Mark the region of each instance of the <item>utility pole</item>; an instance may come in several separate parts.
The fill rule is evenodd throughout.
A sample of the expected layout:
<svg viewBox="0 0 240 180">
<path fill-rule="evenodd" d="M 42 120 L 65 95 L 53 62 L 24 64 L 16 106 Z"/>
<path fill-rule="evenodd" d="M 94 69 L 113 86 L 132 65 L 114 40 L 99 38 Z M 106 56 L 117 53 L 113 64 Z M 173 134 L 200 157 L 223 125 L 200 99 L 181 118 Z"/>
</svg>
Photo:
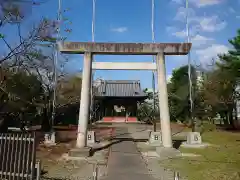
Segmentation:
<svg viewBox="0 0 240 180">
<path fill-rule="evenodd" d="M 153 116 L 152 114 L 153 120 L 153 127 L 155 133 L 156 131 L 156 116 L 155 118 L 156 108 L 155 93 L 155 71 L 153 71 L 152 74 L 152 85 L 153 93 L 152 91 L 153 98 L 152 96 L 153 100 Z M 152 17 L 151 21 L 152 37 L 152 43 L 155 43 L 155 30 L 154 32 L 155 28 L 154 24 L 155 18 L 155 0 L 152 0 Z M 155 61 L 155 56 L 153 56 L 153 60 L 152 58 L 153 64 Z"/>
<path fill-rule="evenodd" d="M 60 30 L 61 12 L 61 0 L 58 0 L 58 4 L 57 21 L 57 34 L 55 44 L 53 44 L 54 58 L 53 62 L 54 70 L 53 90 L 52 106 L 52 110 L 51 125 L 51 131 L 49 135 L 45 135 L 47 136 L 45 139 L 46 143 L 51 145 L 55 145 L 55 139 L 54 124 L 55 119 L 56 115 L 56 110 L 57 90 L 58 72 L 58 62 L 59 56 L 58 47 L 57 45 L 60 39 Z"/>
<path fill-rule="evenodd" d="M 92 123 L 93 123 L 92 121 L 94 117 L 93 116 L 95 112 L 93 111 L 95 111 L 94 106 L 94 75 L 95 73 L 93 69 L 92 73 L 91 82 L 91 94 L 90 109 L 90 120 L 91 120 L 90 124 L 90 128 L 92 128 Z M 92 42 L 96 41 L 95 40 L 95 17 L 96 19 L 95 14 L 96 4 L 96 0 L 92 0 Z M 94 61 L 94 57 L 92 57 L 92 61 Z"/>
<path fill-rule="evenodd" d="M 190 115 L 192 126 L 192 130 L 194 133 L 195 129 L 195 121 L 193 115 L 193 107 L 192 90 L 192 80 L 191 59 L 191 50 L 188 54 L 188 70 L 189 86 L 189 94 L 190 110 Z M 186 28 L 187 42 L 190 43 L 189 22 L 189 16 L 188 18 L 189 14 L 188 12 L 189 8 L 189 4 L 188 0 L 186 0 Z"/>
<path fill-rule="evenodd" d="M 60 39 L 60 29 L 61 13 L 61 0 L 58 0 L 58 5 L 57 22 L 58 20 L 57 35 L 55 44 L 55 48 L 54 51 L 55 49 L 54 64 L 54 83 L 53 100 L 52 104 L 53 105 L 52 114 L 52 130 L 53 128 L 54 122 L 56 111 L 56 105 L 57 89 L 58 74 L 58 70 L 57 69 L 59 56 L 58 47 L 57 45 Z"/>
</svg>

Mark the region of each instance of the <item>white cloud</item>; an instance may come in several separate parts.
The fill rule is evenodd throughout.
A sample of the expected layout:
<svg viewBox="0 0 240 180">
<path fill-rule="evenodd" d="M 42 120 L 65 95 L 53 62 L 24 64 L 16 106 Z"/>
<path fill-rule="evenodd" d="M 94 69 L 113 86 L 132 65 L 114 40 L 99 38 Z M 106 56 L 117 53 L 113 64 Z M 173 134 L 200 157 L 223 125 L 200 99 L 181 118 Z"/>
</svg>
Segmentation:
<svg viewBox="0 0 240 180">
<path fill-rule="evenodd" d="M 198 44 L 204 44 L 203 40 L 204 41 L 211 40 L 207 38 L 199 35 L 197 33 L 197 29 L 192 28 L 191 30 L 190 28 L 189 34 L 190 40 L 193 41 L 193 44 L 198 46 Z M 177 28 L 173 27 L 167 27 L 166 30 L 168 33 L 178 38 L 187 40 L 187 33 L 185 29 L 183 30 L 178 31 Z"/>
<path fill-rule="evenodd" d="M 170 75 L 167 75 L 166 79 L 168 84 L 169 83 L 171 82 L 172 74 L 168 74 Z"/>
<path fill-rule="evenodd" d="M 174 56 L 166 56 L 166 62 L 170 62 L 172 63 L 171 67 L 172 65 L 172 70 L 176 68 L 178 68 L 187 64 L 188 58 L 188 56 L 184 55 L 186 56 L 181 55 L 178 55 Z"/>
<path fill-rule="evenodd" d="M 207 6 L 216 5 L 221 3 L 225 0 L 190 0 L 191 3 L 198 7 L 203 7 Z"/>
<path fill-rule="evenodd" d="M 198 34 L 195 35 L 194 35 L 190 37 L 190 41 L 192 42 L 193 46 L 193 47 L 197 47 L 197 48 L 203 45 L 209 44 L 207 43 L 214 40 L 213 38 L 209 38 Z M 187 34 L 186 31 L 182 30 L 184 31 L 180 31 L 172 33 L 173 36 L 174 34 L 174 36 L 182 39 L 186 38 L 185 39 L 187 38 Z"/>
<path fill-rule="evenodd" d="M 209 38 L 204 36 L 198 35 L 194 36 L 191 40 L 191 42 L 192 42 L 194 47 L 199 47 L 203 45 L 206 45 L 209 41 L 213 41 L 214 39 L 213 38 Z"/>
<path fill-rule="evenodd" d="M 119 27 L 117 28 L 112 28 L 111 31 L 121 33 L 128 31 L 128 28 L 126 27 Z"/>
<path fill-rule="evenodd" d="M 191 34 L 194 35 L 199 31 L 201 30 L 204 32 L 212 32 L 219 31 L 225 28 L 227 24 L 225 21 L 220 20 L 218 16 L 214 15 L 215 16 L 197 16 L 194 10 L 190 8 L 188 10 L 188 17 L 190 29 Z M 179 7 L 177 11 L 176 15 L 174 18 L 174 20 L 186 23 L 186 17 L 187 13 L 186 8 L 182 7 Z"/>
<path fill-rule="evenodd" d="M 169 33 L 174 32 L 172 31 L 176 31 L 176 27 L 171 26 L 167 26 L 169 27 L 166 27 L 166 31 Z"/>
<path fill-rule="evenodd" d="M 183 1 L 181 0 L 174 0 L 170 1 L 173 2 L 177 4 L 182 4 Z"/>
<path fill-rule="evenodd" d="M 190 3 L 195 6 L 200 8 L 203 7 L 215 5 L 219 4 L 224 2 L 224 0 L 189 0 L 189 4 Z M 172 0 L 172 2 L 179 4 L 184 4 L 186 0 Z"/>
<path fill-rule="evenodd" d="M 178 31 L 171 34 L 179 38 L 186 38 L 187 34 L 185 30 L 181 30 L 183 31 Z"/>
<path fill-rule="evenodd" d="M 228 8 L 230 9 L 228 9 L 230 13 L 235 13 L 236 12 L 234 8 L 230 7 Z"/>
<path fill-rule="evenodd" d="M 179 7 L 178 9 L 175 17 L 174 20 L 186 22 L 187 9 L 184 7 Z M 196 17 L 195 12 L 192 8 L 188 8 L 188 18 L 189 22 L 196 21 Z"/>
<path fill-rule="evenodd" d="M 186 31 L 184 30 L 181 31 L 175 27 L 171 26 L 170 26 L 166 28 L 167 33 L 172 35 L 178 38 L 186 38 L 187 36 Z"/>
<path fill-rule="evenodd" d="M 217 57 L 217 55 L 227 53 L 227 52 L 229 49 L 227 46 L 219 44 L 213 44 L 213 45 L 207 48 L 203 49 L 196 50 L 196 55 L 197 55 L 200 62 L 204 64 L 209 63 L 207 62 L 211 62 L 212 59 Z"/>
<path fill-rule="evenodd" d="M 225 28 L 227 23 L 223 21 L 220 21 L 218 17 L 219 16 L 213 16 L 211 17 L 204 17 L 200 20 L 199 21 L 200 26 L 203 31 L 208 32 L 212 32 L 219 31 Z"/>
<path fill-rule="evenodd" d="M 187 34 L 186 29 L 180 31 L 175 28 L 176 29 L 171 29 L 173 30 L 168 33 L 170 33 L 174 36 L 180 38 L 187 38 Z M 189 35 L 190 39 L 194 38 L 197 34 L 199 34 L 200 29 L 199 26 L 191 26 L 193 27 L 189 28 Z"/>
</svg>

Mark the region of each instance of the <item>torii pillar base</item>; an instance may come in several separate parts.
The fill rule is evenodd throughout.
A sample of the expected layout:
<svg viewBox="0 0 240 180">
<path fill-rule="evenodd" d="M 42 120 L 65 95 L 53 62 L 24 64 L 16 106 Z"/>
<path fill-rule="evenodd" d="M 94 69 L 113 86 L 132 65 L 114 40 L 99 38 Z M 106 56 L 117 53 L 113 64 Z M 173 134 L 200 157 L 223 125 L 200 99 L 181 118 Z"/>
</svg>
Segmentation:
<svg viewBox="0 0 240 180">
<path fill-rule="evenodd" d="M 164 160 L 173 158 L 181 156 L 181 152 L 178 150 L 174 148 L 165 147 L 161 146 L 162 147 L 156 147 L 156 151 L 159 156 L 160 161 L 161 160 Z"/>
<path fill-rule="evenodd" d="M 81 148 L 74 148 L 69 151 L 69 155 L 70 157 L 79 158 L 89 157 L 91 154 L 91 148 L 89 147 L 85 147 Z"/>
</svg>

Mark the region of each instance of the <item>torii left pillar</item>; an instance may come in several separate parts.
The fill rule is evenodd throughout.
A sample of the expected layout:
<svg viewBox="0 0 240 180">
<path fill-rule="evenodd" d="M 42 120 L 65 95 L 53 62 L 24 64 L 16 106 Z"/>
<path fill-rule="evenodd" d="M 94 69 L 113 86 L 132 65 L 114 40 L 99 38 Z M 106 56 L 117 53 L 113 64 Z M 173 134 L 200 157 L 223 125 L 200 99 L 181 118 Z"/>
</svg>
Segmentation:
<svg viewBox="0 0 240 180">
<path fill-rule="evenodd" d="M 92 62 L 92 53 L 90 52 L 85 52 L 84 55 L 83 67 L 82 78 L 81 92 L 80 109 L 79 114 L 78 129 L 76 145 L 77 148 L 82 148 L 86 147 L 87 143 L 87 137 L 86 139 L 87 134 L 88 120 L 89 122 L 90 114 L 90 106 L 91 90 Z"/>
</svg>

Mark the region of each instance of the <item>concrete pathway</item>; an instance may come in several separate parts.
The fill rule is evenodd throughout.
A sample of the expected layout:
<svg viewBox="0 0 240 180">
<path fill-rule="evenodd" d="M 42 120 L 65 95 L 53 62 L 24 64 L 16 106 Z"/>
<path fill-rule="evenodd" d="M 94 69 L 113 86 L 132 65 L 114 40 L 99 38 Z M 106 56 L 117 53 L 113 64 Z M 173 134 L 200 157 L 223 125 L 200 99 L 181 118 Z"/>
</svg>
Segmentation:
<svg viewBox="0 0 240 180">
<path fill-rule="evenodd" d="M 154 180 L 154 179 L 150 174 L 149 176 L 148 170 L 141 156 L 141 154 L 137 149 L 136 143 L 131 140 L 132 136 L 128 133 L 128 131 L 126 127 L 117 127 L 115 132 L 117 141 L 116 144 L 112 145 L 110 152 L 110 155 L 108 165 L 108 175 L 102 179 L 107 180 Z"/>
</svg>

